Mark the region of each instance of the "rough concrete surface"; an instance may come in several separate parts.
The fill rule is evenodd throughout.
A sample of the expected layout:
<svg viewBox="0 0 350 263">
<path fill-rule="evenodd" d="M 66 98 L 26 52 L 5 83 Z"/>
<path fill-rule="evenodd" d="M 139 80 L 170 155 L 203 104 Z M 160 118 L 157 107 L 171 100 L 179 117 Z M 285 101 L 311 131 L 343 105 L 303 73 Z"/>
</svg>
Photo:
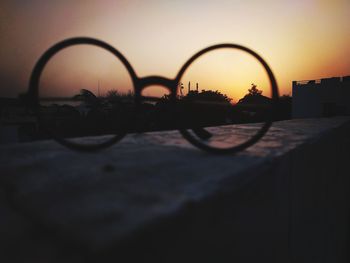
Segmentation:
<svg viewBox="0 0 350 263">
<path fill-rule="evenodd" d="M 269 174 L 263 171 L 271 169 L 281 169 L 288 173 L 288 164 L 273 167 L 276 159 L 283 160 L 285 155 L 303 145 L 313 143 L 332 131 L 349 123 L 349 117 L 295 120 L 276 122 L 262 140 L 246 150 L 236 155 L 215 155 L 204 152 L 192 146 L 176 131 L 127 135 L 122 141 L 109 148 L 97 153 L 83 153 L 71 151 L 53 141 L 47 141 L 0 146 L 0 169 L 1 173 L 0 204 L 0 262 L 75 262 L 98 261 L 106 255 L 110 258 L 120 259 L 118 255 L 128 257 L 128 252 L 137 254 L 139 247 L 143 257 L 154 258 L 147 252 L 147 238 L 158 232 L 168 233 L 167 227 L 175 229 L 186 239 L 196 242 L 196 238 L 188 239 L 185 232 L 190 228 L 198 228 L 198 233 L 211 226 L 208 222 L 200 229 L 202 217 L 191 214 L 190 224 L 186 215 L 183 220 L 179 215 L 186 214 L 188 210 L 195 211 L 202 211 L 201 205 L 226 193 L 231 195 L 237 192 L 244 196 L 246 186 L 260 180 L 259 176 Z M 153 260 L 159 262 L 179 262 L 179 258 L 168 254 L 177 252 L 169 250 L 166 255 L 158 253 Z M 248 127 L 242 126 L 234 129 L 233 136 L 246 136 Z M 232 131 L 232 126 L 214 128 L 219 132 L 226 134 Z M 277 258 L 287 259 L 289 250 Z M 172 217 L 176 218 L 176 228 L 170 224 Z M 231 202 L 239 207 L 239 200 L 235 199 Z M 166 237 L 160 235 L 165 244 L 170 236 Z M 186 227 L 181 228 L 181 220 L 186 221 Z M 203 235 L 202 240 L 215 238 Z M 225 209 L 214 212 L 226 214 Z M 155 245 L 162 242 L 152 242 L 148 245 Z M 89 138 L 88 140 L 99 140 L 102 138 Z M 220 203 L 228 203 L 227 198 Z M 249 222 L 249 217 L 241 220 Z M 231 211 L 228 219 L 233 217 Z"/>
</svg>

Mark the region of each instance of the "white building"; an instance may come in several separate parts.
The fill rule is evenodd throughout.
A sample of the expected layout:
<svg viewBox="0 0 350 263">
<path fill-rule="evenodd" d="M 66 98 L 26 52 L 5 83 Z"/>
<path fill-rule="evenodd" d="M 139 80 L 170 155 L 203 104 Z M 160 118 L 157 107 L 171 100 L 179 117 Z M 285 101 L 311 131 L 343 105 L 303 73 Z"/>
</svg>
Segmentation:
<svg viewBox="0 0 350 263">
<path fill-rule="evenodd" d="M 292 94 L 292 118 L 309 118 L 326 117 L 338 115 L 350 115 L 350 75 L 345 77 L 336 77 L 317 80 L 299 81 L 293 81 Z"/>
</svg>

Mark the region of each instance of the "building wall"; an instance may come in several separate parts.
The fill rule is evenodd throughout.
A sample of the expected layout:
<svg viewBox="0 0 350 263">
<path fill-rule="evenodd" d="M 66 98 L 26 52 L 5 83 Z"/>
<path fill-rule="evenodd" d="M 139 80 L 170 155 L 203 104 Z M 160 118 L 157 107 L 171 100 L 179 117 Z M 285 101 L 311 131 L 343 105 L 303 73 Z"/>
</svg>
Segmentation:
<svg viewBox="0 0 350 263">
<path fill-rule="evenodd" d="M 310 118 L 325 117 L 339 115 L 350 115 L 350 76 L 341 78 L 339 77 L 318 80 L 302 81 L 293 81 L 292 94 L 293 92 L 292 113 L 292 118 Z"/>
</svg>

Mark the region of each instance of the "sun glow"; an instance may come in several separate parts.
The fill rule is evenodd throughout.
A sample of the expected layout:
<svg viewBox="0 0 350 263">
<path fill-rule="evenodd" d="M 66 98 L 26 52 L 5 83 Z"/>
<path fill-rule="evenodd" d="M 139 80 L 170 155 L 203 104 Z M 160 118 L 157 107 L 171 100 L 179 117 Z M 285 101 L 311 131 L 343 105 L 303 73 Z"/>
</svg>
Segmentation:
<svg viewBox="0 0 350 263">
<path fill-rule="evenodd" d="M 261 90 L 265 96 L 271 96 L 269 81 L 264 69 L 254 57 L 244 52 L 232 49 L 222 49 L 220 50 L 215 50 L 200 57 L 190 65 L 181 81 L 186 85 L 190 82 L 199 84 L 199 90 L 210 90 L 217 91 L 228 96 L 234 104 L 245 95 L 253 82 Z"/>
<path fill-rule="evenodd" d="M 295 80 L 347 75 L 350 73 L 350 43 L 350 2 L 345 0 L 325 1 L 304 0 L 288 1 L 269 0 L 265 1 L 124 1 L 105 0 L 101 1 L 94 0 L 83 3 L 79 1 L 51 1 L 49 5 L 40 0 L 34 0 L 29 2 L 7 1 L 1 3 L 0 14 L 0 28 L 3 39 L 0 51 L 0 77 L 2 81 L 1 96 L 15 96 L 26 90 L 31 71 L 37 59 L 50 46 L 63 39 L 76 36 L 87 36 L 101 39 L 116 47 L 130 62 L 139 76 L 156 75 L 173 78 L 186 60 L 202 48 L 221 43 L 231 43 L 240 44 L 254 50 L 266 60 L 275 74 L 282 94 L 291 94 L 291 82 Z M 206 67 L 198 66 L 198 71 L 188 72 L 183 81 L 199 82 L 200 88 L 207 89 L 221 89 L 235 100 L 240 99 L 253 82 L 262 90 L 264 95 L 269 95 L 269 84 L 266 80 L 266 74 L 255 67 L 256 62 L 246 65 L 243 59 L 229 67 L 225 65 L 230 62 L 215 57 Z M 96 88 L 99 78 L 104 88 L 124 88 L 129 80 L 116 82 L 117 75 L 124 70 L 113 67 L 108 57 L 91 52 L 83 57 L 73 51 L 71 55 L 71 66 L 64 62 L 64 68 L 52 70 L 52 74 L 57 75 L 46 79 L 45 85 L 52 87 L 67 77 L 62 75 L 68 67 L 73 75 L 74 69 L 84 71 L 84 66 L 88 65 L 94 70 L 75 75 L 76 86 L 85 86 L 84 79 L 90 79 L 88 84 Z M 58 88 L 68 94 L 74 82 L 65 83 Z M 36 19 L 39 12 L 41 19 Z"/>
</svg>

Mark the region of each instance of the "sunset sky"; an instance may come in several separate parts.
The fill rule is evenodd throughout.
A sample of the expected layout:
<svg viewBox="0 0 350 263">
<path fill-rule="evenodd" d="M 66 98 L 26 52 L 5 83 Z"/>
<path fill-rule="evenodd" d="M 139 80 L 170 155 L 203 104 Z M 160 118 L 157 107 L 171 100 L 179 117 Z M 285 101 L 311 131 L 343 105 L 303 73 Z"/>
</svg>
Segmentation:
<svg viewBox="0 0 350 263">
<path fill-rule="evenodd" d="M 350 75 L 350 0 L 319 1 L 313 0 L 275 1 L 271 0 L 241 1 L 232 0 L 228 1 L 114 1 L 110 0 L 60 1 L 33 0 L 29 1 L 4 1 L 0 2 L 0 34 L 1 38 L 0 59 L 0 96 L 13 97 L 26 90 L 31 70 L 39 56 L 49 47 L 58 41 L 75 36 L 87 36 L 101 39 L 116 47 L 129 61 L 139 77 L 150 75 L 161 75 L 172 79 L 186 60 L 197 51 L 211 45 L 221 43 L 234 43 L 246 46 L 254 50 L 266 60 L 275 74 L 282 94 L 291 94 L 291 84 L 293 80 L 315 79 L 327 77 Z M 59 54 L 49 64 L 43 75 L 42 86 L 44 95 L 71 95 L 81 88 L 91 88 L 95 93 L 98 82 L 102 93 L 112 89 L 127 91 L 130 80 L 121 66 L 107 52 L 91 47 L 73 47 Z M 201 58 L 189 71 L 183 80 L 187 89 L 187 81 L 199 82 L 200 89 L 218 89 L 236 100 L 245 94 L 251 83 L 256 83 L 268 96 L 268 82 L 261 67 L 251 58 L 241 53 L 222 50 Z"/>
</svg>

